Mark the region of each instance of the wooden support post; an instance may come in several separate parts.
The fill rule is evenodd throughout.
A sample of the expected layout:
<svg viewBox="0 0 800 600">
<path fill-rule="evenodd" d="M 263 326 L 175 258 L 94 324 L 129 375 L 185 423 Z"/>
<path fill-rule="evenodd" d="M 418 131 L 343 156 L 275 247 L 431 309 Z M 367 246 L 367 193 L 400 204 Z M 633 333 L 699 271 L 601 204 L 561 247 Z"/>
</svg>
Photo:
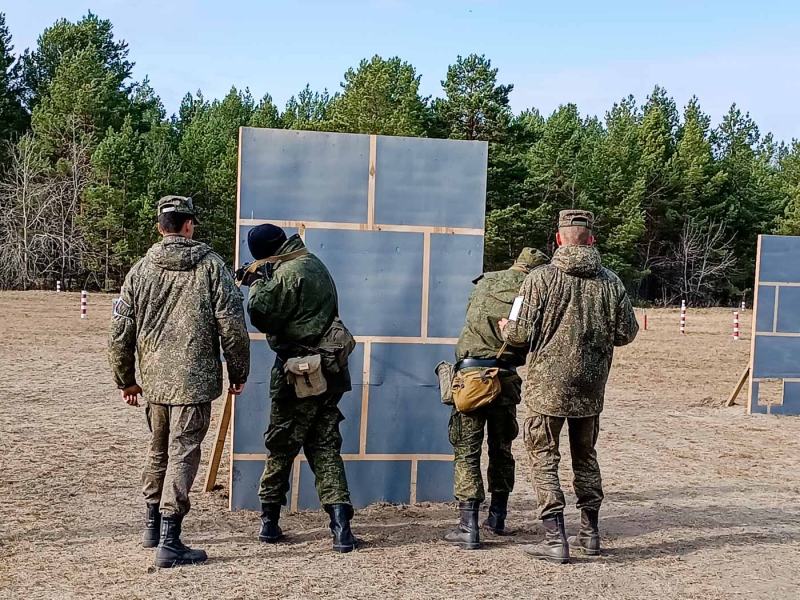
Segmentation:
<svg viewBox="0 0 800 600">
<path fill-rule="evenodd" d="M 233 394 L 228 393 L 225 399 L 217 431 L 216 438 L 210 459 L 204 486 L 204 491 L 208 492 L 212 490 L 216 483 L 216 479 L 229 426 L 231 417 Z"/>
<path fill-rule="evenodd" d="M 750 367 L 747 366 L 741 376 L 739 381 L 734 389 L 734 390 L 725 405 L 727 407 L 734 405 L 735 400 L 747 381 L 749 376 L 750 371 Z"/>
</svg>

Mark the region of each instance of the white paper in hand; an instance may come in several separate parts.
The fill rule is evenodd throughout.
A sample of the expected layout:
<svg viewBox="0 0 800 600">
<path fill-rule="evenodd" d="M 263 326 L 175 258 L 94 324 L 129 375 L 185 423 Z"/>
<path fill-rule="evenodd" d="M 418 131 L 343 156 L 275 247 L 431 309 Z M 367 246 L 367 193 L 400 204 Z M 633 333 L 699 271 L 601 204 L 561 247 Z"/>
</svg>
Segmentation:
<svg viewBox="0 0 800 600">
<path fill-rule="evenodd" d="M 514 300 L 512 306 L 508 319 L 510 321 L 517 321 L 523 302 L 524 296 L 517 296 Z"/>
</svg>

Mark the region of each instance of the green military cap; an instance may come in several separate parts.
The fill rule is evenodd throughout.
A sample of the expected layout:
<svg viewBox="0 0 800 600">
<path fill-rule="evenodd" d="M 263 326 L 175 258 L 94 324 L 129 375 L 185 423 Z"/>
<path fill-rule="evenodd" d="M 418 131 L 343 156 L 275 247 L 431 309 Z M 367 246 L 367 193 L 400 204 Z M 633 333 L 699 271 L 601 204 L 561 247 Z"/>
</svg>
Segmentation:
<svg viewBox="0 0 800 600">
<path fill-rule="evenodd" d="M 571 209 L 569 210 L 562 210 L 559 214 L 558 228 L 577 226 L 584 227 L 589 229 L 593 228 L 595 218 L 592 212 L 584 210 Z"/>
<path fill-rule="evenodd" d="M 549 258 L 542 252 L 534 248 L 526 247 L 521 252 L 513 265 L 525 268 L 527 270 L 531 270 L 548 262 Z"/>
<path fill-rule="evenodd" d="M 190 197 L 186 197 L 174 195 L 170 195 L 161 198 L 158 203 L 158 215 L 170 212 L 175 212 L 181 214 L 191 215 L 195 224 L 200 224 L 196 216 L 192 200 Z"/>
</svg>

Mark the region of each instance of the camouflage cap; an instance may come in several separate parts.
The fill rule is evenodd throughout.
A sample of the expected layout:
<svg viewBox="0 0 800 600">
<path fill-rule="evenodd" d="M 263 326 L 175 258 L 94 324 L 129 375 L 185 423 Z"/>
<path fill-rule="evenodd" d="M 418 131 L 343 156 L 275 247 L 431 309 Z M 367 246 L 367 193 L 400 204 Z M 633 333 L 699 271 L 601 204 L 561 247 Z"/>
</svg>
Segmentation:
<svg viewBox="0 0 800 600">
<path fill-rule="evenodd" d="M 549 258 L 542 252 L 534 248 L 526 247 L 521 252 L 514 264 L 514 266 L 525 268 L 527 270 L 531 270 L 548 262 Z"/>
<path fill-rule="evenodd" d="M 569 210 L 564 210 L 559 213 L 558 228 L 577 226 L 593 229 L 595 218 L 592 212 L 584 210 L 571 209 Z"/>
<path fill-rule="evenodd" d="M 161 198 L 158 203 L 158 215 L 170 212 L 175 212 L 181 214 L 191 215 L 195 224 L 200 224 L 196 216 L 192 200 L 190 197 L 186 197 L 174 195 L 170 195 Z"/>
</svg>

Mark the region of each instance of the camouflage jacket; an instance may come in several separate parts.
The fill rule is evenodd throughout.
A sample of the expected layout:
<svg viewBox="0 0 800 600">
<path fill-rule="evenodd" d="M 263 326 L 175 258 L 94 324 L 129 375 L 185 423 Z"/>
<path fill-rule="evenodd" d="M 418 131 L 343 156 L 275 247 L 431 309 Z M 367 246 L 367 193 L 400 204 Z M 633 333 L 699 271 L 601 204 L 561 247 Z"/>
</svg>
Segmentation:
<svg viewBox="0 0 800 600">
<path fill-rule="evenodd" d="M 638 326 L 632 306 L 622 283 L 614 273 L 602 267 L 599 253 L 591 246 L 566 246 L 558 249 L 550 264 L 534 270 L 526 278 L 520 292 L 524 299 L 518 320 L 508 324 L 503 333 L 504 338 L 512 344 L 529 348 L 523 398 L 531 411 L 557 417 L 585 417 L 599 414 L 603 410 L 604 392 L 612 361 L 614 346 L 623 346 L 633 341 L 638 331 Z"/>
<path fill-rule="evenodd" d="M 140 261 L 133 266 L 127 276 L 112 319 L 109 343 L 109 362 L 115 382 L 120 389 L 135 384 L 135 353 L 138 353 L 144 399 L 152 403 L 173 405 L 208 403 L 221 395 L 223 381 L 220 354 L 220 340 L 226 361 L 230 383 L 245 383 L 249 373 L 249 337 L 246 327 L 242 304 L 243 299 L 222 259 L 205 244 L 178 236 L 166 236 L 163 241 L 154 245 Z"/>
<path fill-rule="evenodd" d="M 456 348 L 456 361 L 469 357 L 480 359 L 494 359 L 502 347 L 503 341 L 498 323 L 502 318 L 508 318 L 513 302 L 519 293 L 519 290 L 529 271 L 517 265 L 506 270 L 486 273 L 474 281 L 475 285 L 469 300 L 466 315 L 466 321 L 459 338 Z M 527 349 L 508 345 L 500 359 L 514 366 L 521 366 L 525 364 Z"/>
<path fill-rule="evenodd" d="M 288 382 L 283 363 L 290 358 L 309 355 L 309 348 L 316 347 L 338 314 L 338 302 L 335 284 L 326 267 L 315 255 L 309 253 L 285 262 L 276 262 L 270 279 L 257 281 L 251 286 L 247 309 L 253 326 L 265 334 L 270 347 L 277 355 L 271 374 L 270 394 L 273 398 L 294 397 L 294 387 Z M 349 370 L 345 369 L 337 374 L 326 373 L 329 393 L 343 393 L 351 389 Z M 277 252 L 276 257 L 306 248 L 299 235 L 292 235 Z"/>
</svg>

